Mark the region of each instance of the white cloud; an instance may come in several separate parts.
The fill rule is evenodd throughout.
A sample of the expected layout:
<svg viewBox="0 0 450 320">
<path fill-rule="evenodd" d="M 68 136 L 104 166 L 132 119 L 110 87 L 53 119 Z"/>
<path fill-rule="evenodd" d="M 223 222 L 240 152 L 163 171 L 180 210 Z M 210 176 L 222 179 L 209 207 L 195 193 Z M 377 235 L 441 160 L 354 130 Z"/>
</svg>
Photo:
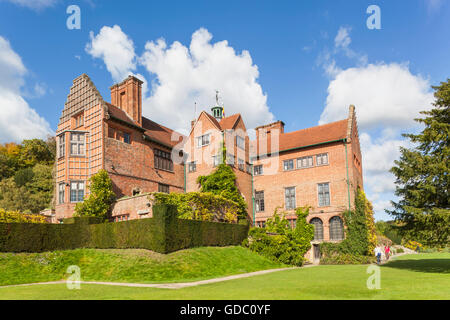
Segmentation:
<svg viewBox="0 0 450 320">
<path fill-rule="evenodd" d="M 144 67 L 153 81 L 148 84 L 142 74 L 137 73 L 136 76 L 144 81 L 143 93 L 143 114 L 153 120 L 177 130 L 188 130 L 190 126 L 190 120 L 194 118 L 194 103 L 197 102 L 197 116 L 201 110 L 210 111 L 210 107 L 215 104 L 215 90 L 219 90 L 221 99 L 224 104 L 226 116 L 240 112 L 245 119 L 246 127 L 251 128 L 272 121 L 274 117 L 267 105 L 267 98 L 258 82 L 259 73 L 258 68 L 253 62 L 249 52 L 245 50 L 238 54 L 226 41 L 211 42 L 212 36 L 206 29 L 202 28 L 193 33 L 191 43 L 188 47 L 177 41 L 169 45 L 162 39 L 147 42 L 142 56 L 136 57 L 133 42 L 117 25 L 113 27 L 103 27 L 96 36 L 91 32 L 91 40 L 86 46 L 86 52 L 95 57 L 103 60 L 114 81 L 118 82 L 136 71 L 138 65 Z"/>
<path fill-rule="evenodd" d="M 59 0 L 5 0 L 7 1 L 20 6 L 39 11 L 40 10 L 45 9 L 45 8 L 54 6 Z"/>
<path fill-rule="evenodd" d="M 412 74 L 407 63 L 389 63 L 367 64 L 367 56 L 357 53 L 350 48 L 351 41 L 349 28 L 340 27 L 334 42 L 334 49 L 331 53 L 325 50 L 318 59 L 318 63 L 323 67 L 327 75 L 331 77 L 325 107 L 320 117 L 319 124 L 327 123 L 345 118 L 350 104 L 355 105 L 358 124 L 363 161 L 364 181 L 365 188 L 369 198 L 373 200 L 376 213 L 378 217 L 389 218 L 383 211 L 390 206 L 389 199 L 394 199 L 395 177 L 389 171 L 400 156 L 399 147 L 410 147 L 409 142 L 401 137 L 400 133 L 417 130 L 418 126 L 414 119 L 420 116 L 419 111 L 430 109 L 433 97 L 429 81 L 420 75 Z M 346 58 L 351 58 L 357 66 L 345 69 L 340 68 L 337 64 L 335 58 L 341 51 Z"/>
<path fill-rule="evenodd" d="M 215 103 L 214 98 L 216 88 L 220 92 L 220 96 L 225 107 L 226 115 L 241 113 L 248 128 L 272 121 L 274 118 L 267 105 L 267 97 L 263 92 L 261 86 L 257 81 L 259 74 L 258 67 L 254 65 L 249 52 L 245 50 L 240 53 L 236 53 L 226 40 L 211 44 L 212 36 L 206 29 L 202 28 L 193 33 L 189 48 L 176 41 L 169 47 L 163 39 L 148 42 L 145 47 L 145 51 L 140 61 L 150 73 L 156 75 L 156 79 L 152 84 L 151 96 L 144 102 L 144 113 L 153 119 L 175 128 L 189 128 L 189 120 L 194 117 L 194 102 L 197 102 L 197 114 L 202 110 L 208 110 Z"/>
<path fill-rule="evenodd" d="M 428 13 L 433 13 L 439 10 L 442 5 L 443 5 L 444 1 L 445 0 L 425 0 L 425 3 L 427 7 Z"/>
<path fill-rule="evenodd" d="M 419 112 L 429 108 L 433 99 L 429 81 L 418 75 L 413 75 L 406 64 L 390 63 L 392 64 L 372 64 L 362 67 L 351 68 L 338 72 L 335 78 L 329 84 L 325 110 L 321 113 L 320 124 L 340 119 L 346 112 L 349 104 L 354 104 L 357 108 L 359 127 L 364 130 L 379 127 L 383 128 L 387 127 L 406 128 L 411 127 L 414 123 L 413 119 L 419 116 Z"/>
<path fill-rule="evenodd" d="M 3 70 L 0 74 L 0 142 L 8 142 L 12 141 L 19 142 L 26 138 L 45 138 L 47 134 L 51 134 L 52 132 L 47 121 L 38 115 L 35 110 L 31 108 L 22 96 L 20 90 L 24 83 L 23 78 L 27 71 L 19 55 L 11 48 L 10 44 L 7 40 L 0 36 L 0 70 Z"/>
<path fill-rule="evenodd" d="M 338 48 L 348 48 L 351 42 L 351 39 L 349 35 L 350 29 L 350 28 L 343 27 L 341 26 L 335 38 L 335 47 Z"/>
<path fill-rule="evenodd" d="M 95 37 L 92 31 L 90 33 L 90 41 L 85 48 L 86 52 L 95 58 L 99 58 L 103 60 L 107 69 L 111 74 L 114 81 L 118 82 L 126 78 L 132 71 L 136 69 L 136 58 L 133 41 L 124 33 L 118 25 L 114 25 L 113 27 L 104 26 Z"/>
</svg>

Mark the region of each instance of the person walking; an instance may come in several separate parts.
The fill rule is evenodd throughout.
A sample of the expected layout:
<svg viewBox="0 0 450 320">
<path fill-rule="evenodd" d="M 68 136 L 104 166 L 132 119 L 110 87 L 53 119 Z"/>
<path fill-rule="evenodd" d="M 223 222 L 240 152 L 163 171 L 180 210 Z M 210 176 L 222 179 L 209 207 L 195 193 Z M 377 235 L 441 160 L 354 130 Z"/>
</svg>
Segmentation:
<svg viewBox="0 0 450 320">
<path fill-rule="evenodd" d="M 375 255 L 377 259 L 377 264 L 379 265 L 381 262 L 381 249 L 377 246 L 374 251 Z"/>
<path fill-rule="evenodd" d="M 389 260 L 390 252 L 390 248 L 388 244 L 386 247 L 385 245 L 385 256 L 386 260 Z"/>
</svg>

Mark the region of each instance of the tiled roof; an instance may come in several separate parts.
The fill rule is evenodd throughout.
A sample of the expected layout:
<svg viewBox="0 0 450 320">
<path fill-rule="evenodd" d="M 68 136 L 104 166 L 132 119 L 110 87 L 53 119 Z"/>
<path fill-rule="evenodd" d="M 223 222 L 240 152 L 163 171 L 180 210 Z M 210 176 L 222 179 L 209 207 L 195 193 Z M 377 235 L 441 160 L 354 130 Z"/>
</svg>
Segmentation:
<svg viewBox="0 0 450 320">
<path fill-rule="evenodd" d="M 173 147 L 183 140 L 184 136 L 183 135 L 175 131 L 157 123 L 145 117 L 142 117 L 142 128 L 146 129 L 145 134 L 151 138 L 157 141 L 162 143 Z M 178 141 L 172 141 L 172 134 L 175 132 L 174 139 L 178 137 Z"/>
<path fill-rule="evenodd" d="M 228 129 L 232 129 L 237 121 L 241 115 L 238 113 L 236 114 L 234 114 L 228 117 L 222 118 L 219 124 L 222 130 Z"/>
<path fill-rule="evenodd" d="M 157 123 L 145 117 L 142 117 L 142 126 L 137 123 L 125 112 L 121 109 L 109 103 L 105 103 L 107 104 L 110 115 L 135 127 L 139 128 L 149 137 L 153 140 L 162 144 L 172 147 L 179 143 L 184 136 L 178 133 L 177 133 L 180 137 L 179 141 L 172 141 L 172 135 L 175 131 Z"/>
<path fill-rule="evenodd" d="M 304 129 L 287 133 L 280 134 L 279 143 L 279 152 L 285 151 L 291 149 L 304 147 L 343 139 L 347 137 L 347 131 L 348 119 L 338 121 L 322 125 Z M 258 151 L 259 154 L 270 153 L 271 149 L 271 142 L 269 137 L 267 143 L 267 152 Z"/>
</svg>

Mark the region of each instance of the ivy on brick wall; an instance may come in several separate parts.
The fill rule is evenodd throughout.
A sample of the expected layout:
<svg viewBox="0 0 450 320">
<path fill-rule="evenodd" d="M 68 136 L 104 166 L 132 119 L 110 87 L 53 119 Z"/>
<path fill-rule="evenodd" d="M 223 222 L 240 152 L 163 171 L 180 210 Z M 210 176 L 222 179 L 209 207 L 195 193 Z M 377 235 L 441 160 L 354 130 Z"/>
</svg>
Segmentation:
<svg viewBox="0 0 450 320">
<path fill-rule="evenodd" d="M 296 212 L 297 218 L 296 227 L 292 229 L 286 217 L 286 213 L 278 213 L 276 209 L 274 215 L 266 221 L 266 228 L 260 228 L 257 227 L 250 229 L 249 237 L 243 241 L 243 246 L 247 247 L 251 250 L 256 252 L 272 260 L 286 264 L 301 266 L 305 261 L 304 255 L 311 247 L 310 243 L 314 236 L 314 229 L 313 225 L 307 223 L 306 218 L 309 213 L 309 206 L 302 208 L 297 208 Z"/>
<path fill-rule="evenodd" d="M 229 165 L 224 164 L 220 164 L 211 174 L 204 176 L 199 176 L 197 181 L 200 185 L 200 192 L 205 193 L 211 193 L 222 197 L 230 200 L 234 202 L 238 205 L 238 217 L 243 219 L 247 217 L 247 205 L 236 184 L 236 176 L 232 169 Z"/>
<path fill-rule="evenodd" d="M 377 244 L 376 232 L 373 214 L 373 209 L 371 204 L 367 199 L 364 192 L 358 189 L 355 195 L 355 209 L 351 211 L 345 211 L 343 215 L 346 228 L 345 232 L 346 236 L 342 242 L 338 243 L 321 243 L 321 250 L 322 256 L 321 263 L 325 264 L 346 263 L 361 263 L 369 261 L 373 258 L 374 249 Z"/>
<path fill-rule="evenodd" d="M 208 221 L 221 222 L 236 222 L 238 217 L 239 209 L 239 205 L 233 201 L 210 192 L 190 192 L 188 193 L 152 193 L 150 197 L 156 204 L 167 204 L 176 205 L 178 212 L 178 218 L 185 219 Z"/>
</svg>

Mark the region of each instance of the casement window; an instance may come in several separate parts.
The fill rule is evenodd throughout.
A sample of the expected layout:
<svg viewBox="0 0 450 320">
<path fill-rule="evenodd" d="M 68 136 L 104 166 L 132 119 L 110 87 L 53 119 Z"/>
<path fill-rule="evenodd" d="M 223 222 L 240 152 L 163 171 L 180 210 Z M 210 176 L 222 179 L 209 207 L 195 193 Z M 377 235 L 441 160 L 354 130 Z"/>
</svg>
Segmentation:
<svg viewBox="0 0 450 320">
<path fill-rule="evenodd" d="M 343 240 L 344 238 L 344 231 L 343 222 L 341 218 L 337 216 L 330 218 L 329 225 L 329 235 L 330 240 Z"/>
<path fill-rule="evenodd" d="M 123 135 L 123 142 L 128 143 L 126 144 L 131 144 L 131 138 L 129 133 L 124 132 Z"/>
<path fill-rule="evenodd" d="M 286 210 L 288 210 L 295 209 L 296 205 L 295 192 L 295 187 L 287 187 L 289 188 L 285 188 L 285 206 Z"/>
<path fill-rule="evenodd" d="M 290 160 L 284 160 L 283 163 L 283 170 L 286 171 L 293 170 L 294 168 L 294 163 L 292 159 Z"/>
<path fill-rule="evenodd" d="M 257 221 L 256 224 L 257 227 L 261 228 L 265 228 L 265 221 Z"/>
<path fill-rule="evenodd" d="M 221 164 L 222 164 L 222 155 L 214 155 L 213 157 L 212 155 L 213 161 L 213 166 L 216 167 Z"/>
<path fill-rule="evenodd" d="M 239 170 L 240 170 L 244 171 L 245 167 L 245 161 L 241 159 L 238 158 L 238 166 Z"/>
<path fill-rule="evenodd" d="M 329 183 L 322 183 L 318 184 L 318 194 L 319 206 L 329 206 L 330 204 L 330 196 Z"/>
<path fill-rule="evenodd" d="M 195 172 L 196 170 L 196 161 L 191 161 L 193 162 L 189 162 L 188 167 L 188 171 L 191 172 Z"/>
<path fill-rule="evenodd" d="M 60 158 L 65 156 L 65 134 L 63 134 L 58 137 L 58 157 L 60 157 Z"/>
<path fill-rule="evenodd" d="M 75 128 L 77 128 L 84 125 L 84 118 L 83 114 L 80 114 L 76 116 L 75 115 L 74 120 Z"/>
<path fill-rule="evenodd" d="M 82 181 L 74 181 L 70 183 L 70 202 L 82 202 L 84 198 L 85 190 L 85 183 Z"/>
<path fill-rule="evenodd" d="M 324 154 L 320 154 L 316 156 L 316 165 L 324 165 L 328 164 L 328 153 L 322 153 Z"/>
<path fill-rule="evenodd" d="M 313 165 L 313 158 L 312 156 L 308 156 L 306 157 L 298 158 L 297 161 L 297 168 L 305 168 L 312 167 Z"/>
<path fill-rule="evenodd" d="M 252 172 L 252 165 L 248 163 L 246 163 L 246 172 L 249 174 L 253 173 Z"/>
<path fill-rule="evenodd" d="M 254 174 L 255 176 L 260 175 L 264 174 L 263 173 L 263 165 L 255 165 L 254 168 Z"/>
<path fill-rule="evenodd" d="M 236 143 L 237 147 L 239 147 L 241 149 L 245 150 L 245 139 L 239 136 L 236 136 Z"/>
<path fill-rule="evenodd" d="M 59 204 L 63 204 L 65 201 L 65 183 L 60 183 L 58 186 L 58 200 Z"/>
<path fill-rule="evenodd" d="M 155 169 L 159 169 L 169 171 L 173 171 L 173 163 L 171 158 L 171 154 L 168 152 L 157 149 L 154 149 L 154 155 Z"/>
<path fill-rule="evenodd" d="M 235 165 L 235 156 L 232 154 L 227 153 L 226 158 L 226 163 L 234 167 Z"/>
<path fill-rule="evenodd" d="M 256 212 L 264 212 L 265 208 L 264 201 L 264 191 L 255 191 L 255 202 Z"/>
<path fill-rule="evenodd" d="M 321 241 L 324 239 L 323 228 L 323 223 L 321 219 L 319 218 L 314 218 L 310 220 L 310 224 L 314 225 L 314 240 L 317 241 Z"/>
<path fill-rule="evenodd" d="M 70 145 L 71 155 L 85 155 L 85 134 L 83 133 L 71 133 L 70 136 Z"/>
<path fill-rule="evenodd" d="M 210 134 L 206 134 L 196 138 L 197 140 L 197 147 L 202 147 L 210 144 Z"/>
<path fill-rule="evenodd" d="M 170 189 L 169 190 L 169 185 L 159 183 L 158 186 L 158 192 L 169 193 Z"/>
</svg>

